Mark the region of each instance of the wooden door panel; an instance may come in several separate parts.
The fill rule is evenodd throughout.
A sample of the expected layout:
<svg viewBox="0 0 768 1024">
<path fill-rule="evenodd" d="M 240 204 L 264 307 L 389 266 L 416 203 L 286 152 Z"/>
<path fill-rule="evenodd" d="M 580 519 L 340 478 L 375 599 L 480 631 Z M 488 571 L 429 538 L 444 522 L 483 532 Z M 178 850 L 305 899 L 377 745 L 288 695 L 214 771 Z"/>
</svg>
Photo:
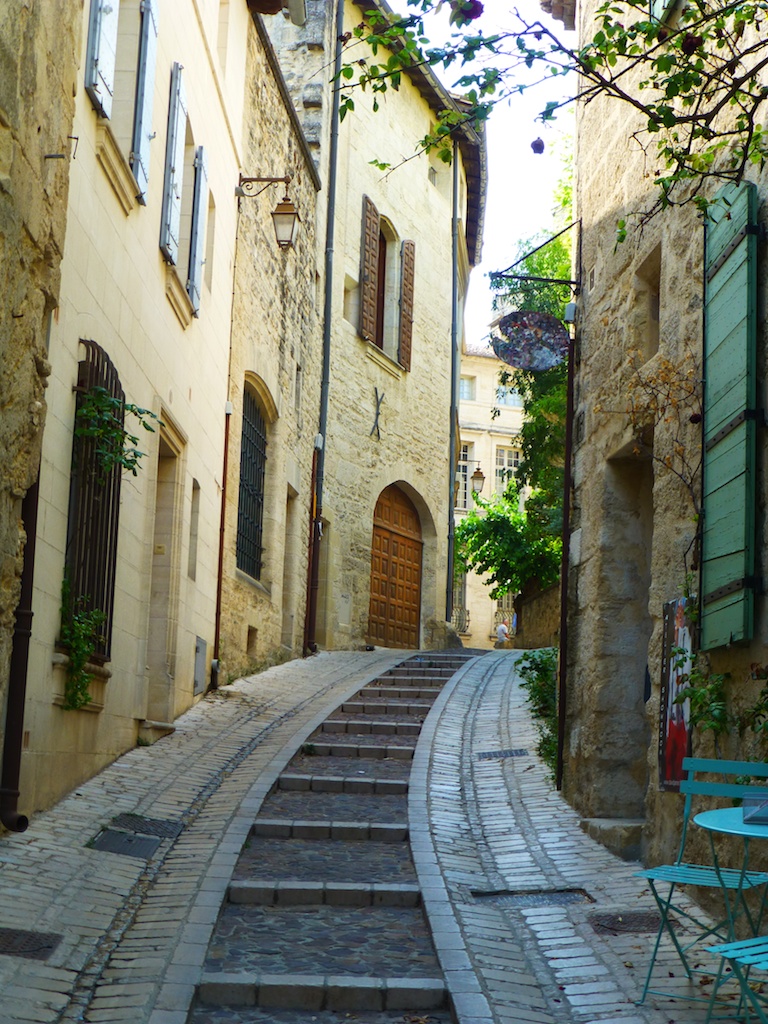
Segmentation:
<svg viewBox="0 0 768 1024">
<path fill-rule="evenodd" d="M 421 562 L 422 554 L 421 529 L 417 511 L 405 494 L 392 485 L 381 493 L 375 510 L 372 544 L 369 622 L 368 636 L 371 641 L 386 646 L 402 648 L 416 648 L 419 642 Z"/>
</svg>

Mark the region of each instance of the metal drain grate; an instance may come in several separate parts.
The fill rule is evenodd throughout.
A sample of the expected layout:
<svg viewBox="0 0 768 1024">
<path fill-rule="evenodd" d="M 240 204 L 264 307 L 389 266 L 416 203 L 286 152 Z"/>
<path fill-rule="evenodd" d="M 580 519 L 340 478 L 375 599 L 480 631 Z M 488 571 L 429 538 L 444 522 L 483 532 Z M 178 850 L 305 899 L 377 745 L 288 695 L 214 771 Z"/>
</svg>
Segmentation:
<svg viewBox="0 0 768 1024">
<path fill-rule="evenodd" d="M 476 892 L 471 893 L 475 899 L 498 907 L 524 909 L 548 906 L 555 906 L 594 902 L 593 898 L 584 890 L 578 889 L 566 890 L 543 890 L 514 892 L 510 891 L 488 893 Z"/>
<path fill-rule="evenodd" d="M 149 859 L 156 851 L 163 840 L 159 837 L 140 836 L 132 833 L 118 831 L 107 828 L 102 831 L 89 845 L 94 849 L 138 858 Z"/>
<path fill-rule="evenodd" d="M 481 752 L 477 754 L 477 760 L 501 759 L 513 757 L 522 757 L 529 756 L 529 750 L 522 748 L 512 749 Z"/>
<path fill-rule="evenodd" d="M 29 959 L 44 960 L 55 950 L 61 940 L 61 935 L 50 933 L 42 933 L 6 928 L 0 928 L 0 954 L 15 956 Z"/>
<path fill-rule="evenodd" d="M 129 813 L 125 813 L 114 817 L 110 823 L 113 828 L 148 836 L 156 836 L 174 839 L 180 835 L 184 827 L 182 823 L 171 820 L 149 818 Z"/>
<path fill-rule="evenodd" d="M 599 934 L 644 933 L 656 933 L 660 925 L 660 916 L 658 912 L 652 911 L 625 911 L 627 912 L 603 913 L 594 913 L 589 916 L 589 921 L 594 930 Z"/>
</svg>

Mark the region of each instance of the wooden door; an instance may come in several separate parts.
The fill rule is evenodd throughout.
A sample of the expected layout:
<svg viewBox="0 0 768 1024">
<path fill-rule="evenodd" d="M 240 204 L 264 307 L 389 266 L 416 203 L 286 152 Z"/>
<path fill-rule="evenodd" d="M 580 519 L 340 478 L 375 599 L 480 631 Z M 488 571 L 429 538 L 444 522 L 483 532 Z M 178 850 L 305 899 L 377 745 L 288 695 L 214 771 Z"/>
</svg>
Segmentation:
<svg viewBox="0 0 768 1024">
<path fill-rule="evenodd" d="M 379 497 L 374 514 L 371 565 L 371 583 L 368 638 L 372 643 L 387 647 L 415 649 L 419 646 L 421 564 L 422 548 L 420 520 L 413 503 L 400 489 L 393 485 L 384 490 Z"/>
</svg>

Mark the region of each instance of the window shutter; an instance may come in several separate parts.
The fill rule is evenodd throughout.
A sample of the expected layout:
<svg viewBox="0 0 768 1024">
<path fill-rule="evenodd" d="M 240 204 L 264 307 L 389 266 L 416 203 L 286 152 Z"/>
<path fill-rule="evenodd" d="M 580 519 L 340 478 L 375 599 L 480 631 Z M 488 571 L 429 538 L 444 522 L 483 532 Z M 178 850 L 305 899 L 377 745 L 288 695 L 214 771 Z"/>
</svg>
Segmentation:
<svg viewBox="0 0 768 1024">
<path fill-rule="evenodd" d="M 410 370 L 411 363 L 413 313 L 413 305 L 415 270 L 415 242 L 411 240 L 404 240 L 401 247 L 401 286 L 400 309 L 399 350 L 399 362 L 404 369 Z"/>
<path fill-rule="evenodd" d="M 139 187 L 138 200 L 142 205 L 146 205 L 146 193 L 149 175 L 150 144 L 153 135 L 152 128 L 152 116 L 154 93 L 158 28 L 157 23 L 157 0 L 142 0 L 141 9 L 142 13 L 140 34 L 135 107 L 131 157 L 130 162 L 133 173 Z"/>
<path fill-rule="evenodd" d="M 380 216 L 370 197 L 363 196 L 363 218 L 361 252 L 360 285 L 360 333 L 363 338 L 373 342 L 376 337 L 376 309 L 377 299 Z"/>
<path fill-rule="evenodd" d="M 182 77 L 182 64 L 174 63 L 172 70 L 165 166 L 165 173 L 160 244 L 161 251 L 168 262 L 175 265 L 178 257 L 181 215 L 182 187 L 186 130 L 187 106 L 186 98 Z"/>
<path fill-rule="evenodd" d="M 753 636 L 755 576 L 756 430 L 756 259 L 757 255 L 756 192 L 754 184 L 726 185 L 717 195 L 721 202 L 711 207 L 705 236 L 704 423 L 702 579 L 702 649 L 708 650 Z"/>
<path fill-rule="evenodd" d="M 204 252 L 204 236 L 208 197 L 208 161 L 204 149 L 201 145 L 197 151 L 195 161 L 195 176 L 191 228 L 189 274 L 187 289 L 193 308 L 195 317 L 199 314 Z"/>
<path fill-rule="evenodd" d="M 119 0 L 92 0 L 89 22 L 85 80 L 85 88 L 98 114 L 110 119 L 114 92 L 119 13 Z"/>
</svg>

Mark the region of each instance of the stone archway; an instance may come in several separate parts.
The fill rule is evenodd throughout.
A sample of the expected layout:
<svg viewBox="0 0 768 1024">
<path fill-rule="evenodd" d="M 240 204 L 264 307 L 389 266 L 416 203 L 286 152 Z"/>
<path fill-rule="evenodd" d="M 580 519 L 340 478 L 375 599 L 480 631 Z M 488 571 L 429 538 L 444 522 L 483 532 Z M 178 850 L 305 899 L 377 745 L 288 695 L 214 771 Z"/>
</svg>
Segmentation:
<svg viewBox="0 0 768 1024">
<path fill-rule="evenodd" d="M 414 504 L 398 486 L 390 485 L 380 493 L 374 513 L 371 559 L 371 575 L 368 638 L 371 643 L 387 647 L 414 649 L 419 647 L 420 633 L 422 544 L 421 522 Z"/>
</svg>

